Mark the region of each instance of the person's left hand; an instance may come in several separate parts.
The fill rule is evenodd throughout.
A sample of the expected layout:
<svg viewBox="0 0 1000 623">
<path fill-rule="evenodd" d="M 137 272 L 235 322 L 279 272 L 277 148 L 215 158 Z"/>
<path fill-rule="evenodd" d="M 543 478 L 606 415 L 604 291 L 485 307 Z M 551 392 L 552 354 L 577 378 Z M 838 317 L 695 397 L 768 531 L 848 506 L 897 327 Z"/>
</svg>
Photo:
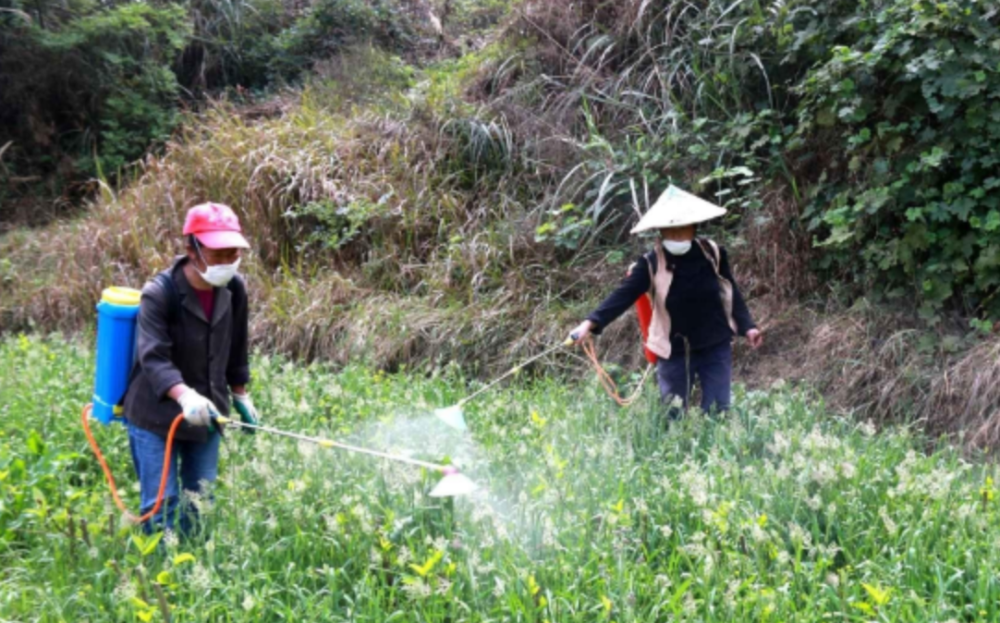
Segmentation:
<svg viewBox="0 0 1000 623">
<path fill-rule="evenodd" d="M 763 333 L 758 329 L 755 328 L 748 331 L 746 335 L 746 338 L 751 348 L 756 349 L 760 347 L 763 343 L 764 339 Z"/>
<path fill-rule="evenodd" d="M 248 394 L 241 394 L 233 392 L 233 402 L 236 409 L 240 416 L 241 422 L 255 426 L 259 426 L 259 415 Z M 243 427 L 242 430 L 251 434 L 255 433 L 254 429 Z"/>
</svg>

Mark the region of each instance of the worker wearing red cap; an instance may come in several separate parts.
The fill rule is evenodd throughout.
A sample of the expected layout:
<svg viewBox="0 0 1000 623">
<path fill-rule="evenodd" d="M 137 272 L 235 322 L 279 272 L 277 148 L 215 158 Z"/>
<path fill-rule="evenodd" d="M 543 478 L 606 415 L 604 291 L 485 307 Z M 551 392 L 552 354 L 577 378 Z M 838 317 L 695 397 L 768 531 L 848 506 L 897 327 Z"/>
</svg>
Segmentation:
<svg viewBox="0 0 1000 623">
<path fill-rule="evenodd" d="M 144 514 L 155 505 L 166 451 L 166 433 L 179 412 L 185 420 L 176 433 L 162 511 L 145 524 L 145 530 L 178 528 L 183 534 L 194 528 L 198 514 L 192 505 L 182 504 L 180 491 L 205 495 L 204 486 L 216 480 L 221 430 L 213 423 L 214 415 L 228 415 L 231 400 L 245 423 L 257 424 L 257 413 L 245 388 L 249 380 L 247 295 L 244 282 L 237 273 L 243 250 L 249 248 L 235 213 L 227 206 L 210 202 L 189 209 L 183 230 L 186 253 L 143 287 L 137 330 L 137 362 L 124 401 L 132 457 L 140 484 L 141 509 Z"/>
</svg>

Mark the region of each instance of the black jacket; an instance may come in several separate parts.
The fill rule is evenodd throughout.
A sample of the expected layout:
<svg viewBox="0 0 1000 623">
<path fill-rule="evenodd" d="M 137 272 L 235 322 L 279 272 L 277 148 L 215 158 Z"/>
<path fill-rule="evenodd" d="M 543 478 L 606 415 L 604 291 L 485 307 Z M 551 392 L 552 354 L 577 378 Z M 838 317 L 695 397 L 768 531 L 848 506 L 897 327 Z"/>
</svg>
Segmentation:
<svg viewBox="0 0 1000 623">
<path fill-rule="evenodd" d="M 166 395 L 172 387 L 182 382 L 212 401 L 221 414 L 229 415 L 230 387 L 249 383 L 248 348 L 248 316 L 245 284 L 238 275 L 227 288 L 215 288 L 213 318 L 209 321 L 182 268 L 188 258 L 180 257 L 165 273 L 174 281 L 176 300 L 154 279 L 143 287 L 137 329 L 137 368 L 124 399 L 124 416 L 134 426 L 165 435 L 174 419 L 181 411 L 179 404 Z M 179 440 L 202 441 L 207 440 L 207 428 L 183 423 L 175 436 Z"/>
<path fill-rule="evenodd" d="M 668 268 L 675 273 L 666 300 L 666 307 L 671 319 L 671 336 L 672 358 L 685 356 L 685 337 L 690 350 L 695 351 L 715 346 L 734 337 L 722 305 L 720 286 L 713 265 L 695 243 L 687 254 L 676 256 L 666 253 Z M 649 262 L 656 270 L 656 255 L 649 253 L 637 260 L 630 273 L 612 293 L 587 318 L 597 325 L 593 332 L 597 334 L 634 304 L 639 297 L 650 290 Z M 725 249 L 721 247 L 719 273 L 733 285 L 733 317 L 741 337 L 755 327 L 746 304 L 732 274 Z"/>
</svg>

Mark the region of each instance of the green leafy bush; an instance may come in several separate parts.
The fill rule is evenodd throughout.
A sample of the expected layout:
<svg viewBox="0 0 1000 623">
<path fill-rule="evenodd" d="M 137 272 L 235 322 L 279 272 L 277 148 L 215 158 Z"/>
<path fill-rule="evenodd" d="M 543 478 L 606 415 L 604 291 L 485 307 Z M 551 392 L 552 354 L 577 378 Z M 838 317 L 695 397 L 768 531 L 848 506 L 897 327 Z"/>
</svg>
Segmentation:
<svg viewBox="0 0 1000 623">
<path fill-rule="evenodd" d="M 278 45 L 282 52 L 274 61 L 278 71 L 287 76 L 297 76 L 316 59 L 331 56 L 352 45 L 371 43 L 383 48 L 396 51 L 405 49 L 415 36 L 408 18 L 398 3 L 391 0 L 318 0 L 305 14 L 280 35 Z"/>
<path fill-rule="evenodd" d="M 20 158 L 45 162 L 46 151 L 51 161 L 60 151 L 75 160 L 75 168 L 90 176 L 98 171 L 97 158 L 103 171 L 113 172 L 143 155 L 151 143 L 165 139 L 175 125 L 179 86 L 169 66 L 184 45 L 190 33 L 183 8 L 172 4 L 162 8 L 135 2 L 70 21 L 56 32 L 21 25 L 16 43 L 0 52 L 0 68 L 6 88 L 0 90 L 0 125 L 11 129 Z"/>
<path fill-rule="evenodd" d="M 187 0 L 185 4 L 192 26 L 192 35 L 174 65 L 180 83 L 200 97 L 226 87 L 240 87 L 253 90 L 261 90 L 286 78 L 282 73 L 285 52 L 281 47 L 279 40 L 281 33 L 291 25 L 296 15 L 286 9 L 282 0 Z"/>
<path fill-rule="evenodd" d="M 129 4 L 106 13 L 75 21 L 67 31 L 55 39 L 55 44 L 63 54 L 75 56 L 91 67 L 100 68 L 97 75 L 106 98 L 95 110 L 100 132 L 94 146 L 104 170 L 115 171 L 143 155 L 152 143 L 161 142 L 167 139 L 175 124 L 179 85 L 168 64 L 184 46 L 190 33 L 184 10 L 176 5 L 161 9 L 145 4 Z M 84 166 L 84 170 L 97 170 L 96 162 L 94 167 Z"/>
<path fill-rule="evenodd" d="M 773 249 L 797 225 L 773 211 L 795 202 L 816 242 L 817 273 L 846 283 L 848 293 L 872 293 L 919 303 L 925 318 L 937 318 L 948 309 L 995 319 L 1000 317 L 1000 200 L 994 192 L 1000 185 L 993 145 L 1000 134 L 1000 52 L 997 4 L 962 0 L 929 3 L 901 0 L 858 2 L 645 2 L 631 11 L 612 4 L 586 4 L 573 8 L 551 0 L 534 0 L 521 32 L 532 38 L 529 68 L 497 101 L 505 116 L 530 119 L 530 123 L 511 124 L 514 143 L 530 162 L 543 162 L 552 173 L 539 213 L 543 234 L 561 228 L 559 205 L 579 205 L 590 225 L 572 240 L 542 237 L 583 251 L 593 244 L 623 245 L 631 223 L 669 182 L 685 185 L 731 208 L 731 233 L 746 234 L 736 223 L 788 222 L 783 237 L 772 227 L 759 243 Z"/>
<path fill-rule="evenodd" d="M 889 2 L 857 25 L 862 36 L 850 46 L 838 46 L 802 85 L 798 138 L 824 166 L 805 215 L 827 252 L 823 266 L 844 271 L 856 271 L 859 257 L 867 270 L 864 282 L 880 281 L 889 297 L 918 297 L 928 318 L 947 301 L 961 300 L 965 311 L 1000 317 L 1000 301 L 995 297 L 1000 281 L 1000 183 L 996 142 L 1000 135 L 1000 36 L 995 5 L 959 0 L 929 3 L 901 0 Z"/>
<path fill-rule="evenodd" d="M 171 135 L 181 106 L 200 107 L 206 98 L 231 90 L 241 99 L 300 81 L 318 62 L 341 54 L 351 46 L 371 45 L 397 54 L 414 52 L 418 29 L 407 0 L 320 0 L 314 3 L 289 4 L 278 0 L 184 0 L 166 3 L 140 2 L 104 5 L 84 0 L 55 3 L 0 0 L 0 148 L 7 146 L 0 175 L 57 182 L 47 192 L 59 194 L 65 186 L 101 173 L 113 180 L 117 172 Z M 355 85 L 366 85 L 363 73 L 354 80 Z M 11 192 L 13 199 L 34 189 Z M 8 200 L 6 188 L 0 198 Z"/>
</svg>

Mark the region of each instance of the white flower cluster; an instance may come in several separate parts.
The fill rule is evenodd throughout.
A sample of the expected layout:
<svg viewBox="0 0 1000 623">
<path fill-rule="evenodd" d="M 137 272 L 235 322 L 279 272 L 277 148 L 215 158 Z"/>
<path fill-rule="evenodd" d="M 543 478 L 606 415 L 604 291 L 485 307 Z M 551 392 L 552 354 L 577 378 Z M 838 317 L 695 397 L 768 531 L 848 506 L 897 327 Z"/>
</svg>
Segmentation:
<svg viewBox="0 0 1000 623">
<path fill-rule="evenodd" d="M 688 460 L 683 466 L 680 474 L 678 478 L 680 482 L 693 502 L 700 507 L 704 507 L 708 505 L 710 500 L 709 491 L 709 487 L 711 483 L 711 477 L 701 472 L 697 466 Z"/>
</svg>

